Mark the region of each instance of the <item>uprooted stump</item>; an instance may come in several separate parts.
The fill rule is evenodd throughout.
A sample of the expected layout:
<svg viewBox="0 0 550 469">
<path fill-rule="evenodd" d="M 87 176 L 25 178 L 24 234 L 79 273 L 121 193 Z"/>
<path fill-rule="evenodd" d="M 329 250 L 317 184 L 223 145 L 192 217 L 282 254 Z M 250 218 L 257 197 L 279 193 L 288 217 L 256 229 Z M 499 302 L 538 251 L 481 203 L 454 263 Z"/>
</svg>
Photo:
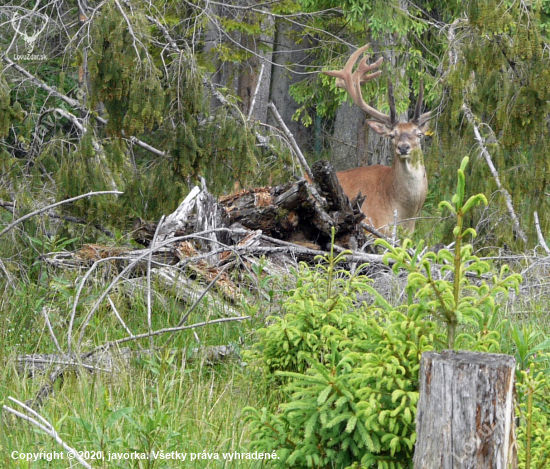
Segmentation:
<svg viewBox="0 0 550 469">
<path fill-rule="evenodd" d="M 260 230 L 266 236 L 293 243 L 313 249 L 326 249 L 330 243 L 333 228 L 335 232 L 335 243 L 343 247 L 353 249 L 366 243 L 366 237 L 360 223 L 365 218 L 360 208 L 364 198 L 360 196 L 350 202 L 340 186 L 331 164 L 325 161 L 319 161 L 313 165 L 312 169 L 319 192 L 303 179 L 295 182 L 273 187 L 265 187 L 239 191 L 229 195 L 220 197 L 217 201 L 204 190 L 192 191 L 177 211 L 166 219 L 164 228 L 157 234 L 160 241 L 168 231 L 177 236 L 201 232 L 208 228 L 212 229 L 237 227 L 255 231 Z M 133 238 L 141 244 L 148 246 L 156 232 L 157 224 L 138 220 L 133 231 Z M 207 203 L 201 202 L 200 197 L 207 199 Z"/>
<path fill-rule="evenodd" d="M 270 262 L 261 268 L 270 275 L 281 276 L 288 272 L 288 267 L 300 260 L 310 261 L 330 250 L 333 230 L 335 239 L 335 250 L 351 249 L 352 253 L 344 258 L 350 263 L 381 265 L 384 256 L 365 253 L 357 248 L 368 243 L 361 222 L 365 217 L 359 209 L 364 199 L 360 196 L 350 202 L 341 187 L 332 166 L 327 162 L 319 161 L 312 166 L 316 187 L 302 180 L 277 186 L 244 190 L 216 199 L 207 191 L 203 180 L 202 188 L 194 187 L 175 211 L 155 224 L 137 219 L 131 237 L 147 249 L 115 248 L 98 245 L 87 245 L 75 253 L 58 252 L 44 256 L 45 261 L 58 268 L 94 269 L 98 266 L 109 269 L 121 280 L 127 294 L 133 295 L 148 291 L 151 280 L 174 294 L 179 303 L 193 304 L 197 297 L 204 297 L 213 305 L 219 305 L 222 316 L 237 316 L 233 306 L 241 302 L 239 284 L 246 278 L 233 279 L 228 268 L 245 264 L 246 269 L 257 264 L 262 256 Z M 155 296 L 163 302 L 169 298 Z M 210 291 L 214 282 L 217 286 Z"/>
<path fill-rule="evenodd" d="M 465 351 L 445 351 L 441 353 L 431 352 L 424 353 L 421 360 L 420 381 L 420 396 L 416 421 L 417 439 L 414 457 L 414 469 L 513 468 L 518 467 L 515 447 L 513 391 L 514 387 L 515 359 L 506 355 L 469 352 Z"/>
</svg>

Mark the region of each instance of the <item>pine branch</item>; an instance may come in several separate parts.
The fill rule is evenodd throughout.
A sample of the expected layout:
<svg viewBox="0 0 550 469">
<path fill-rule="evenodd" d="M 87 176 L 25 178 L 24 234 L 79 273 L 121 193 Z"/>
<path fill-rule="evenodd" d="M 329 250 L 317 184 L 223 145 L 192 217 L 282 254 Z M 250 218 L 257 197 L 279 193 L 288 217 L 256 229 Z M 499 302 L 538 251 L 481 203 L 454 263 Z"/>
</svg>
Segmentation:
<svg viewBox="0 0 550 469">
<path fill-rule="evenodd" d="M 17 71 L 27 78 L 38 87 L 46 91 L 53 96 L 63 101 L 71 106 L 87 115 L 91 114 L 91 111 L 80 103 L 79 101 L 69 97 L 57 91 L 55 88 L 48 85 L 41 80 L 37 78 L 22 67 L 10 59 L 6 54 L 2 54 L 1 59 L 11 68 Z M 157 149 L 133 136 L 127 137 L 122 130 L 122 136 L 129 139 L 133 143 L 150 152 L 158 156 L 164 157 L 166 156 L 166 152 Z M 109 122 L 100 116 L 94 115 L 95 120 L 104 126 Z"/>
</svg>

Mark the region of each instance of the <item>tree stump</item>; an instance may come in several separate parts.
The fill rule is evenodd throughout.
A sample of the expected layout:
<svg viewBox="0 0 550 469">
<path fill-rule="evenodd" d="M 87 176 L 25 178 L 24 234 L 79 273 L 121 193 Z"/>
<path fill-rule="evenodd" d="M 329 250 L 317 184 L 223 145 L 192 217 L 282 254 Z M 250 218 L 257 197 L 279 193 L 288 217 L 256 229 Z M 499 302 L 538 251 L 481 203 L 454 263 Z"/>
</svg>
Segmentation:
<svg viewBox="0 0 550 469">
<path fill-rule="evenodd" d="M 424 353 L 421 360 L 420 381 L 420 393 L 416 423 L 417 437 L 414 459 L 414 469 L 456 469 L 461 468 L 505 469 L 517 467 L 517 457 L 515 445 L 513 396 L 515 360 L 512 356 L 461 351 L 445 351 L 440 354 L 435 352 Z"/>
</svg>

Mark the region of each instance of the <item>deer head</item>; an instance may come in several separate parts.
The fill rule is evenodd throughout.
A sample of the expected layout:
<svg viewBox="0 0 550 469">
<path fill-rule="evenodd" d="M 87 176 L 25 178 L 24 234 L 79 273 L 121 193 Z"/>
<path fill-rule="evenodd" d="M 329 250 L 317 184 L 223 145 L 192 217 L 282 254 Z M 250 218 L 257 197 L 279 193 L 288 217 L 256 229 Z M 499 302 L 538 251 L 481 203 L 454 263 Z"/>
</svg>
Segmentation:
<svg viewBox="0 0 550 469">
<path fill-rule="evenodd" d="M 418 98 L 413 118 L 409 122 L 403 123 L 399 122 L 395 108 L 395 102 L 393 94 L 393 86 L 391 80 L 388 81 L 388 97 L 390 110 L 390 114 L 385 114 L 373 108 L 365 102 L 361 92 L 361 85 L 379 76 L 382 72 L 367 73 L 377 68 L 383 63 L 383 57 L 372 64 L 368 64 L 368 55 L 361 59 L 355 71 L 352 70 L 359 57 L 368 49 L 370 45 L 365 45 L 353 53 L 342 70 L 328 71 L 322 72 L 328 76 L 337 77 L 336 86 L 345 89 L 356 105 L 368 114 L 374 120 L 367 120 L 368 124 L 375 132 L 392 140 L 396 156 L 400 158 L 410 158 L 412 150 L 420 148 L 420 140 L 427 130 L 431 112 L 421 113 L 423 97 L 423 84 L 421 80 Z"/>
<path fill-rule="evenodd" d="M 25 46 L 28 53 L 30 54 L 33 52 L 35 43 L 37 39 L 40 34 L 45 28 L 48 23 L 49 19 L 47 16 L 44 16 L 45 20 L 43 26 L 40 30 L 35 29 L 32 35 L 30 36 L 24 31 L 19 30 L 20 25 L 21 21 L 19 13 L 15 13 L 11 21 L 12 27 L 18 34 L 22 36 L 25 42 Z"/>
</svg>

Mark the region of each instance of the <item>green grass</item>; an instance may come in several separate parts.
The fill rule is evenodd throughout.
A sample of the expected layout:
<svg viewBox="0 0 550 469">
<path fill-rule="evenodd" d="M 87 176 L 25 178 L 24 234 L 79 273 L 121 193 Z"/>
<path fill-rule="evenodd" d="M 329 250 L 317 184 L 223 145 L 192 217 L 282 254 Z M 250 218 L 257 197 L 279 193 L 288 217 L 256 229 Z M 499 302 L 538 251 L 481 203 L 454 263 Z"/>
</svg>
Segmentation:
<svg viewBox="0 0 550 469">
<path fill-rule="evenodd" d="M 110 452 L 143 452 L 160 451 L 167 452 L 199 453 L 205 450 L 211 453 L 236 452 L 247 452 L 247 429 L 242 425 L 241 410 L 248 405 L 264 405 L 267 398 L 251 381 L 236 362 L 214 367 L 201 363 L 186 364 L 181 360 L 152 357 L 135 363 L 131 367 L 113 375 L 80 373 L 68 375 L 62 384 L 56 385 L 55 397 L 47 400 L 39 413 L 53 424 L 63 440 L 78 451 L 103 451 L 106 460 Z M 13 451 L 51 452 L 62 450 L 51 437 L 4 413 L 0 434 L 4 467 L 17 466 L 10 456 Z M 20 400 L 32 398 L 40 384 L 40 380 L 32 381 L 19 376 L 13 365 L 4 369 L 2 374 L 1 399 L 5 404 L 7 396 L 13 396 Z M 121 461 L 116 464 L 105 461 L 91 461 L 94 467 L 122 467 L 127 468 L 178 467 L 173 461 Z M 222 461 L 210 461 L 196 460 L 192 467 L 229 467 Z M 38 467 L 67 468 L 67 461 L 40 463 Z M 37 467 L 21 463 L 18 467 Z M 254 467 L 244 464 L 240 467 Z"/>
<path fill-rule="evenodd" d="M 160 348 L 155 355 L 143 354 L 127 362 L 119 361 L 116 373 L 71 371 L 55 382 L 54 394 L 44 401 L 39 413 L 51 423 L 65 443 L 79 451 L 103 451 L 104 460 L 88 460 L 92 467 L 149 468 L 195 467 L 199 468 L 260 467 L 258 461 L 246 460 L 231 463 L 223 460 L 222 453 L 247 453 L 249 436 L 241 414 L 243 408 L 250 406 L 262 407 L 270 404 L 271 395 L 259 376 L 253 376 L 237 357 L 212 365 L 189 351 L 200 346 L 232 345 L 238 349 L 242 341 L 248 341 L 254 328 L 263 323 L 262 317 L 273 301 L 245 291 L 242 305 L 235 306 L 244 314 L 258 313 L 258 318 L 247 321 L 211 325 L 194 330 L 176 333 L 169 342 L 168 334 L 154 338 L 154 346 Z M 0 403 L 21 411 L 8 397 L 24 402 L 33 399 L 40 388 L 47 382 L 49 373 L 32 378 L 17 369 L 16 356 L 22 354 L 56 352 L 41 310 L 45 308 L 62 349 L 67 350 L 66 333 L 77 286 L 84 272 L 68 270 L 64 272 L 43 269 L 37 280 L 19 280 L 11 287 L 5 283 L 1 285 L 0 312 L 0 359 L 4 365 L 0 372 Z M 28 462 L 11 459 L 12 452 L 50 453 L 63 450 L 53 438 L 20 419 L 3 411 L 0 426 L 0 467 L 32 467 L 69 468 L 68 460 Z M 82 351 L 87 351 L 108 341 L 128 336 L 115 317 L 106 301 L 98 310 L 87 328 Z M 147 305 L 145 294 L 131 295 L 118 286 L 110 297 L 130 330 L 137 334 L 147 332 Z M 174 296 L 167 295 L 164 300 L 155 299 L 152 304 L 153 330 L 176 325 L 187 308 Z M 77 312 L 74 336 L 78 337 L 83 319 L 113 276 L 100 269 L 91 279 L 81 298 Z M 107 461 L 109 453 L 134 453 L 149 453 L 153 451 L 188 453 L 186 461 L 161 460 Z M 220 317 L 220 312 L 206 301 L 189 316 L 186 325 Z M 189 461 L 190 453 L 218 454 L 219 459 Z M 123 344 L 134 350 L 149 347 L 149 339 Z"/>
</svg>

